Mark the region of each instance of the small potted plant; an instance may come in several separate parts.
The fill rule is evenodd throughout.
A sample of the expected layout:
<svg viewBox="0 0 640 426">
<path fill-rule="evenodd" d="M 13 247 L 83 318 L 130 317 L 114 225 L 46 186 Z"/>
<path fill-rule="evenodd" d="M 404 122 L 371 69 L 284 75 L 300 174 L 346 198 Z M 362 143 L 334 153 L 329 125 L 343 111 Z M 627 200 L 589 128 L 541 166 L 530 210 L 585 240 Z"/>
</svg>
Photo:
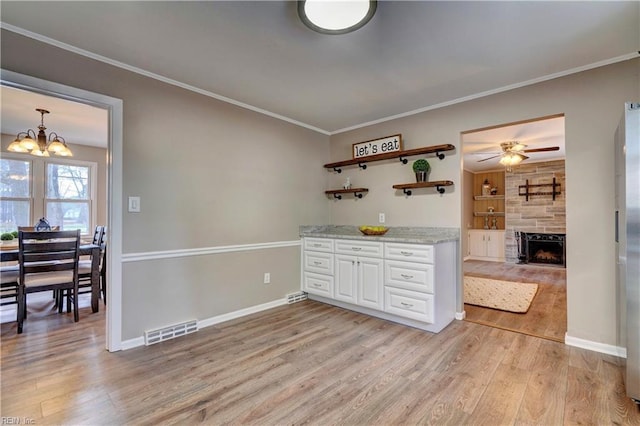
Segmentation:
<svg viewBox="0 0 640 426">
<path fill-rule="evenodd" d="M 2 233 L 0 236 L 0 240 L 2 243 L 6 243 L 10 242 L 14 240 L 14 236 L 12 233 L 6 232 L 8 233 Z"/>
<path fill-rule="evenodd" d="M 413 170 L 416 176 L 416 182 L 427 182 L 427 176 L 430 171 L 430 165 L 426 159 L 419 159 L 413 162 Z"/>
</svg>

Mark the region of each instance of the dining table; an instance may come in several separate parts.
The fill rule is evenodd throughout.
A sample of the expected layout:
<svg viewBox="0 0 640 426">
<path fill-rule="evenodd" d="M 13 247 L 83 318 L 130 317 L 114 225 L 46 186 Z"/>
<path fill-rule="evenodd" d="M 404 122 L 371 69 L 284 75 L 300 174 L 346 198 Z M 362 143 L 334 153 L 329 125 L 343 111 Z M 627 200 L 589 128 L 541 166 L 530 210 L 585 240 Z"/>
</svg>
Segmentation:
<svg viewBox="0 0 640 426">
<path fill-rule="evenodd" d="M 91 306 L 94 313 L 99 312 L 100 284 L 100 267 L 101 249 L 100 245 L 92 244 L 81 244 L 79 247 L 79 256 L 91 256 Z M 18 248 L 17 241 L 15 244 L 3 242 L 0 246 L 0 262 L 7 262 L 18 261 Z"/>
</svg>

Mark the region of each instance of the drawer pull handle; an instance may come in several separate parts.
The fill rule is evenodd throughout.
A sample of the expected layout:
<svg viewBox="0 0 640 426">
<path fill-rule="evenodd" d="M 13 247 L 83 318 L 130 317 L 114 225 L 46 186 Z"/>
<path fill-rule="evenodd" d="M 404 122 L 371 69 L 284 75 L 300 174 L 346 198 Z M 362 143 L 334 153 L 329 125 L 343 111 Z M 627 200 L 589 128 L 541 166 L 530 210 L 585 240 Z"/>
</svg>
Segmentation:
<svg viewBox="0 0 640 426">
<path fill-rule="evenodd" d="M 312 285 L 317 288 L 323 287 L 322 286 L 322 285 L 317 283 L 313 283 Z"/>
<path fill-rule="evenodd" d="M 403 307 L 407 307 L 409 308 L 413 307 L 413 304 L 405 303 L 406 302 L 401 302 L 401 304 Z"/>
<path fill-rule="evenodd" d="M 414 277 L 412 275 L 402 274 L 400 275 L 405 279 L 410 279 Z"/>
<path fill-rule="evenodd" d="M 354 251 L 359 251 L 363 249 L 360 247 L 352 247 L 353 252 Z"/>
<path fill-rule="evenodd" d="M 314 265 L 320 265 L 323 263 L 319 261 L 314 261 L 314 263 L 313 261 Z"/>
<path fill-rule="evenodd" d="M 413 254 L 413 252 L 401 251 L 400 253 L 405 256 L 412 256 Z"/>
<path fill-rule="evenodd" d="M 313 246 L 316 247 L 322 247 L 322 244 L 318 243 L 314 243 Z"/>
</svg>

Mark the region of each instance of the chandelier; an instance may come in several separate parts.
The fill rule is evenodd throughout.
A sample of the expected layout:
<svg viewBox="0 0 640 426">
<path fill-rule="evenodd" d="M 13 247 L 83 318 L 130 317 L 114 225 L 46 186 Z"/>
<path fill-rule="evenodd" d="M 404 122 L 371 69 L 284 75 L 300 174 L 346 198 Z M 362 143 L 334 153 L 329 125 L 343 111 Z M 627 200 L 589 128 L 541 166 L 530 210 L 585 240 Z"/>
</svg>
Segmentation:
<svg viewBox="0 0 640 426">
<path fill-rule="evenodd" d="M 54 155 L 61 156 L 73 156 L 72 151 L 67 147 L 65 139 L 52 132 L 47 136 L 45 132 L 46 128 L 43 122 L 44 114 L 50 114 L 48 110 L 38 108 L 36 109 L 41 115 L 41 124 L 37 126 L 39 130 L 37 134 L 34 130 L 30 129 L 25 132 L 19 132 L 15 140 L 7 147 L 8 151 L 21 153 L 25 153 L 29 152 L 33 155 L 43 157 L 49 157 L 51 151 Z"/>
</svg>

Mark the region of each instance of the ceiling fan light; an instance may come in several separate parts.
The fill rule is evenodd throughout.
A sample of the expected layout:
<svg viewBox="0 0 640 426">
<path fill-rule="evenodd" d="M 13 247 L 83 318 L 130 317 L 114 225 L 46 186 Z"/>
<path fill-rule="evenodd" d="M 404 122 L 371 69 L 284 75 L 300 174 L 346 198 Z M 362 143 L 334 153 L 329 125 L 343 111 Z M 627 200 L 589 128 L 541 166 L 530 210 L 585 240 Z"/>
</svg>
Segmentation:
<svg viewBox="0 0 640 426">
<path fill-rule="evenodd" d="M 366 24 L 374 16 L 377 6 L 377 0 L 302 0 L 298 2 L 298 14 L 303 23 L 310 28 L 315 31 L 326 34 L 343 34 L 357 30 Z"/>
<path fill-rule="evenodd" d="M 19 139 L 16 139 L 12 142 L 11 142 L 7 148 L 7 150 L 11 152 L 24 153 L 30 151 L 22 146 Z"/>
</svg>

